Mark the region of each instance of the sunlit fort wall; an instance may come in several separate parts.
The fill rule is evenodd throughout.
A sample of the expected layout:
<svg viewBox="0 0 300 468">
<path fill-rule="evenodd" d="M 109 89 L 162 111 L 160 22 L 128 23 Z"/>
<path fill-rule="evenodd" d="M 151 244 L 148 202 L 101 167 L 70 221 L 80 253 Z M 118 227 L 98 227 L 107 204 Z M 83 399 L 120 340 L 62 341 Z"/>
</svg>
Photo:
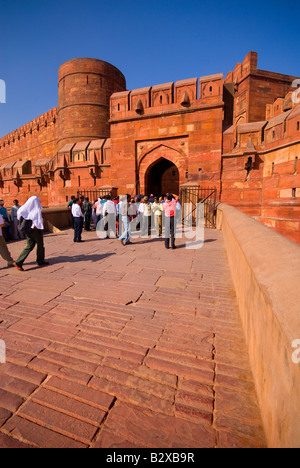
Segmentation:
<svg viewBox="0 0 300 468">
<path fill-rule="evenodd" d="M 300 244 L 300 103 L 295 88 L 296 77 L 257 69 L 257 53 L 249 52 L 243 61 L 224 77 L 222 73 L 162 84 L 128 91 L 123 73 L 112 65 L 98 59 L 82 58 L 70 60 L 61 65 L 58 72 L 58 105 L 54 108 L 0 139 L 0 196 L 9 208 L 16 197 L 22 204 L 31 195 L 40 196 L 43 207 L 62 207 L 80 190 L 113 189 L 114 193 L 135 195 L 139 193 L 160 195 L 169 190 L 179 196 L 181 188 L 196 186 L 216 188 L 219 200 L 234 206 Z"/>
</svg>

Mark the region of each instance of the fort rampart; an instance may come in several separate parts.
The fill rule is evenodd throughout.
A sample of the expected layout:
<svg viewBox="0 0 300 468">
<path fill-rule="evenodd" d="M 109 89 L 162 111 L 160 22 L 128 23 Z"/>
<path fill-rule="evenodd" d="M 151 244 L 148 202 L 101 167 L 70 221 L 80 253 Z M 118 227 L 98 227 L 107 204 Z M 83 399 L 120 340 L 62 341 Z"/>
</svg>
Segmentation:
<svg viewBox="0 0 300 468">
<path fill-rule="evenodd" d="M 299 288 L 300 266 L 300 246 L 229 205 L 220 204 L 218 208 L 218 228 L 222 229 L 237 296 L 240 314 L 246 338 L 257 394 L 269 447 L 280 447 L 287 448 L 300 447 L 300 403 L 297 390 L 300 385 L 300 360 L 292 359 L 297 350 L 292 346 L 300 337 L 300 320 L 299 313 L 300 293 Z"/>
<path fill-rule="evenodd" d="M 0 196 L 9 208 L 15 198 L 22 204 L 31 195 L 40 196 L 43 207 L 65 207 L 72 195 L 88 190 L 96 195 L 105 189 L 112 189 L 120 194 L 162 194 L 169 190 L 179 197 L 183 187 L 189 186 L 214 187 L 217 191 L 218 200 L 232 205 L 300 244 L 300 182 L 299 163 L 300 141 L 300 112 L 299 93 L 295 96 L 297 79 L 293 76 L 257 69 L 257 52 L 250 52 L 224 79 L 222 73 L 150 86 L 128 91 L 124 74 L 114 66 L 98 59 L 82 58 L 71 59 L 60 66 L 58 72 L 58 104 L 53 109 L 0 139 Z"/>
</svg>

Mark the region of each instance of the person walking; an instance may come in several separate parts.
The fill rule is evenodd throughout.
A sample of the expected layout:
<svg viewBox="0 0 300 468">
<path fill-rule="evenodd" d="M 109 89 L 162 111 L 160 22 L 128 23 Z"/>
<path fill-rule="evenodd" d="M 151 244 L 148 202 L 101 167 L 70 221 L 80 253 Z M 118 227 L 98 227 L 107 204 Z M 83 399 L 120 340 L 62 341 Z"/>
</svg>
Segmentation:
<svg viewBox="0 0 300 468">
<path fill-rule="evenodd" d="M 3 217 L 4 216 L 0 215 L 0 254 L 3 259 L 7 262 L 7 266 L 9 267 L 13 266 L 13 260 L 6 244 L 4 237 L 2 233 L 2 227 L 6 226 L 5 225 L 5 222 Z"/>
<path fill-rule="evenodd" d="M 72 207 L 72 213 L 74 221 L 74 242 L 84 242 L 81 237 L 83 228 L 83 221 L 84 217 L 80 204 L 80 200 L 79 198 L 75 198 Z"/>
<path fill-rule="evenodd" d="M 120 202 L 120 205 L 119 210 L 123 225 L 123 229 L 124 229 L 122 234 L 119 238 L 119 240 L 122 244 L 122 245 L 126 245 L 130 243 L 130 216 L 128 213 L 129 205 L 131 198 L 129 194 L 127 194 L 124 199 Z M 124 240 L 124 244 L 123 243 Z"/>
<path fill-rule="evenodd" d="M 96 226 L 101 220 L 103 216 L 102 213 L 101 198 L 98 198 L 94 205 L 95 213 L 96 213 L 97 221 Z"/>
<path fill-rule="evenodd" d="M 4 200 L 0 200 L 0 213 L 2 216 L 4 220 L 5 225 L 3 227 L 3 235 L 6 242 L 8 242 L 11 238 L 11 227 L 10 218 L 6 208 L 5 208 L 4 204 L 5 204 Z"/>
<path fill-rule="evenodd" d="M 18 240 L 19 238 L 23 239 L 25 237 L 19 232 L 18 225 L 17 213 L 20 207 L 18 200 L 15 199 L 13 202 L 14 204 L 11 208 L 11 219 L 13 227 L 13 236 L 14 240 Z"/>
<path fill-rule="evenodd" d="M 159 201 L 159 198 L 157 197 L 154 198 L 154 202 L 152 205 L 152 210 L 154 214 L 154 222 L 156 233 L 157 236 L 160 237 L 162 236 L 162 213 L 163 209 L 162 205 Z"/>
<path fill-rule="evenodd" d="M 93 229 L 96 230 L 97 223 L 96 206 L 97 200 L 95 200 L 93 205 L 92 208 L 92 215 Z"/>
<path fill-rule="evenodd" d="M 107 194 L 106 199 L 107 201 L 103 207 L 104 227 L 107 232 L 107 237 L 111 237 L 110 233 L 113 232 L 112 237 L 115 238 L 116 236 L 116 207 L 115 203 L 111 200 L 111 196 Z"/>
<path fill-rule="evenodd" d="M 143 210 L 143 221 L 142 225 L 143 227 L 142 232 L 142 236 L 147 236 L 147 237 L 151 235 L 151 225 L 152 205 L 149 201 L 148 197 L 144 197 Z"/>
<path fill-rule="evenodd" d="M 68 208 L 71 212 L 71 219 L 72 229 L 74 229 L 74 222 L 72 214 L 72 206 L 76 197 L 73 195 L 72 194 L 71 199 L 67 206 Z"/>
<path fill-rule="evenodd" d="M 173 198 L 172 194 L 168 193 L 166 197 L 166 200 L 163 205 L 163 208 L 165 216 L 165 248 L 169 250 L 170 239 L 171 237 L 171 248 L 174 249 L 176 248 L 175 243 L 175 223 L 174 218 L 175 220 L 176 204 L 177 202 Z"/>
<path fill-rule="evenodd" d="M 90 231 L 91 229 L 90 225 L 91 227 L 92 209 L 92 205 L 88 197 L 85 197 L 85 200 L 83 204 L 82 205 L 82 209 L 84 217 L 84 227 L 85 231 Z"/>
<path fill-rule="evenodd" d="M 17 217 L 20 222 L 20 227 L 22 224 L 22 220 L 28 222 L 29 226 L 25 233 L 27 244 L 15 262 L 14 265 L 17 269 L 23 271 L 23 264 L 26 259 L 35 246 L 37 246 L 36 257 L 36 262 L 39 266 L 48 265 L 49 263 L 45 261 L 45 251 L 43 237 L 43 233 L 44 227 L 42 215 L 42 206 L 39 198 L 35 196 L 31 196 L 23 206 L 21 206 L 17 213 Z"/>
</svg>

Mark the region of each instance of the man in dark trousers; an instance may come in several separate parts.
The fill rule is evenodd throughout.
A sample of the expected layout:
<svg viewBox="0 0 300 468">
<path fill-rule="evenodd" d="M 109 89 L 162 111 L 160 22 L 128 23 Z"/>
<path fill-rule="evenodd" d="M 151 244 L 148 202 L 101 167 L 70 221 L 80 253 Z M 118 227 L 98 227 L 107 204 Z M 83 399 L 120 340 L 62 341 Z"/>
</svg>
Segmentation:
<svg viewBox="0 0 300 468">
<path fill-rule="evenodd" d="M 91 223 L 92 209 L 92 205 L 88 197 L 86 197 L 82 205 L 82 210 L 84 217 L 84 227 L 85 231 L 90 231 L 91 229 L 90 227 Z"/>
<path fill-rule="evenodd" d="M 71 199 L 67 206 L 68 206 L 68 210 L 69 208 L 71 212 L 71 219 L 72 227 L 74 230 L 74 221 L 72 213 L 72 206 L 76 197 L 75 196 L 71 196 Z"/>
<path fill-rule="evenodd" d="M 75 198 L 72 207 L 72 213 L 74 220 L 74 242 L 84 242 L 81 237 L 83 225 L 83 214 L 81 209 L 80 202 L 79 198 Z"/>
<path fill-rule="evenodd" d="M 175 243 L 175 223 L 174 218 L 175 220 L 176 205 L 177 201 L 173 199 L 173 195 L 169 193 L 168 192 L 166 199 L 166 200 L 163 204 L 163 208 L 165 216 L 165 248 L 169 250 L 170 238 L 171 236 L 171 248 L 174 249 L 176 248 Z"/>
</svg>

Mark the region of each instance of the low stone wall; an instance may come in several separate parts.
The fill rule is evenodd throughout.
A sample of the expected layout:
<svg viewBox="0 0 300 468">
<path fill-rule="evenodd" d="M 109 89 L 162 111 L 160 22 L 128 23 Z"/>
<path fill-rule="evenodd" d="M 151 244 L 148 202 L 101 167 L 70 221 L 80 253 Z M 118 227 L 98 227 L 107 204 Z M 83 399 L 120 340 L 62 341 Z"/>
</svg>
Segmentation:
<svg viewBox="0 0 300 468">
<path fill-rule="evenodd" d="M 44 223 L 45 230 L 51 230 L 49 225 L 48 224 L 48 220 L 51 224 L 51 225 L 59 229 L 69 227 L 71 227 L 71 212 L 69 208 L 65 207 L 57 207 L 53 208 L 43 208 L 42 213 L 42 215 Z"/>
<path fill-rule="evenodd" d="M 300 345 L 294 341 L 300 339 L 300 246 L 229 205 L 219 204 L 217 215 L 217 227 L 222 230 L 238 299 L 240 313 L 246 338 L 257 394 L 269 447 L 276 448 L 300 448 Z"/>
</svg>

